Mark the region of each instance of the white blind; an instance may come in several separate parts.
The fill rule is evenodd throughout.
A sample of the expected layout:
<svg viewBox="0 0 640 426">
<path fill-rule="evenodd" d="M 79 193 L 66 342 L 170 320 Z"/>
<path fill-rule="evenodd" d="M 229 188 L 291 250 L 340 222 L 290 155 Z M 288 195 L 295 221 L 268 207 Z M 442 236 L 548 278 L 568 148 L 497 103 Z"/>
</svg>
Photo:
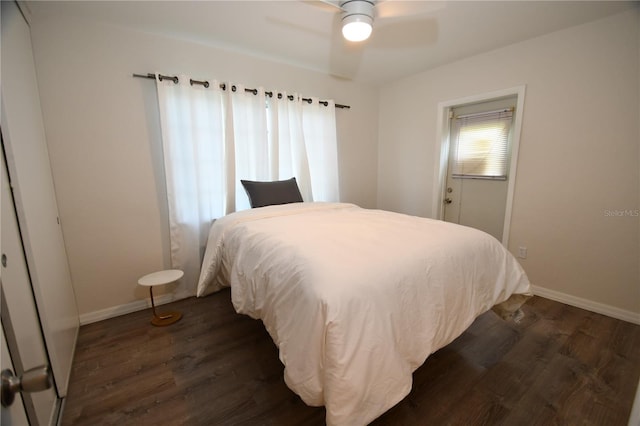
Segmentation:
<svg viewBox="0 0 640 426">
<path fill-rule="evenodd" d="M 506 179 L 507 175 L 509 155 L 509 137 L 513 114 L 511 110 L 501 110 L 492 112 L 462 116 L 456 118 L 456 140 L 452 173 L 453 177 L 464 178 Z"/>
</svg>

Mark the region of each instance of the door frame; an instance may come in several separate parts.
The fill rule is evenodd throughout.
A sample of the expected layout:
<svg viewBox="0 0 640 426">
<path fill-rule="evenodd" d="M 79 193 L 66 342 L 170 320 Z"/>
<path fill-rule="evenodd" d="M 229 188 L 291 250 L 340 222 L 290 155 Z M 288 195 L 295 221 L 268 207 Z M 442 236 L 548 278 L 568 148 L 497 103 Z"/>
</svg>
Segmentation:
<svg viewBox="0 0 640 426">
<path fill-rule="evenodd" d="M 516 96 L 516 109 L 514 117 L 510 164 L 504 222 L 502 238 L 502 244 L 505 248 L 508 246 L 514 193 L 517 171 L 518 157 L 525 97 L 526 85 L 521 85 L 505 89 L 439 102 L 437 109 L 436 152 L 435 157 L 432 209 L 433 217 L 440 220 L 444 220 L 443 201 L 445 197 L 448 164 L 450 137 L 451 132 L 449 114 L 453 107 L 462 105 L 487 101 L 503 97 Z"/>
</svg>

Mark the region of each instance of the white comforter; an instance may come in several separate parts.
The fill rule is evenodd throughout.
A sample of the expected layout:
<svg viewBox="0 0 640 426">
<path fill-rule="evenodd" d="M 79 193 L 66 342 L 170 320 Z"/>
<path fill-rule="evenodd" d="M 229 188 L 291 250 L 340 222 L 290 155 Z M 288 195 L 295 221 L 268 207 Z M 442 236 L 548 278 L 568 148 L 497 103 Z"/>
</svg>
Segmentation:
<svg viewBox="0 0 640 426">
<path fill-rule="evenodd" d="M 478 230 L 444 222 L 377 210 L 366 210 L 351 204 L 325 203 L 297 203 L 236 212 L 217 220 L 211 229 L 197 293 L 200 297 L 230 285 L 233 304 L 237 312 L 261 319 L 279 349 L 287 385 L 309 405 L 326 407 L 326 424 L 355 426 L 367 424 L 404 398 L 412 387 L 412 374 L 430 354 L 449 343 L 463 332 L 477 316 L 514 294 L 530 292 L 527 277 L 513 256 L 494 238 Z"/>
</svg>

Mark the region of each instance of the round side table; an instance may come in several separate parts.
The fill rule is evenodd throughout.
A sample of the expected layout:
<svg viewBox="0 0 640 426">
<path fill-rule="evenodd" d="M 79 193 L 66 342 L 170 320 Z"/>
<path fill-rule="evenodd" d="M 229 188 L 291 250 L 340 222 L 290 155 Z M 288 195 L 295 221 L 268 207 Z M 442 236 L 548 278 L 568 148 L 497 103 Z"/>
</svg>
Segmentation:
<svg viewBox="0 0 640 426">
<path fill-rule="evenodd" d="M 180 270 L 164 270 L 145 275 L 138 280 L 138 284 L 144 286 L 148 286 L 151 300 L 153 316 L 151 323 L 155 326 L 166 326 L 176 322 L 182 318 L 182 314 L 178 312 L 169 312 L 159 315 L 156 312 L 152 290 L 153 286 L 169 284 L 178 280 L 185 274 Z"/>
</svg>

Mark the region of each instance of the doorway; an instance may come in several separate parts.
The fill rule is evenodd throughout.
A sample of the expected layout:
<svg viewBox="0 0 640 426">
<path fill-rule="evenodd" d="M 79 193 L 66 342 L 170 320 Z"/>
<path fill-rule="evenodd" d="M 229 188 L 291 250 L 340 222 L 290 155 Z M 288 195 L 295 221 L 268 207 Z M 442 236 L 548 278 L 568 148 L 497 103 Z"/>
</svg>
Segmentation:
<svg viewBox="0 0 640 426">
<path fill-rule="evenodd" d="M 444 200 L 444 221 L 472 227 L 486 232 L 501 241 L 502 239 L 509 173 L 508 169 L 511 143 L 511 134 L 516 97 L 505 98 L 452 107 L 450 113 L 450 126 L 449 150 L 446 183 L 446 196 Z"/>
<path fill-rule="evenodd" d="M 498 239 L 506 247 L 508 243 L 513 195 L 517 165 L 517 159 L 524 101 L 524 86 L 440 103 L 439 107 L 438 146 L 433 205 L 434 216 L 439 219 L 483 230 Z"/>
</svg>

